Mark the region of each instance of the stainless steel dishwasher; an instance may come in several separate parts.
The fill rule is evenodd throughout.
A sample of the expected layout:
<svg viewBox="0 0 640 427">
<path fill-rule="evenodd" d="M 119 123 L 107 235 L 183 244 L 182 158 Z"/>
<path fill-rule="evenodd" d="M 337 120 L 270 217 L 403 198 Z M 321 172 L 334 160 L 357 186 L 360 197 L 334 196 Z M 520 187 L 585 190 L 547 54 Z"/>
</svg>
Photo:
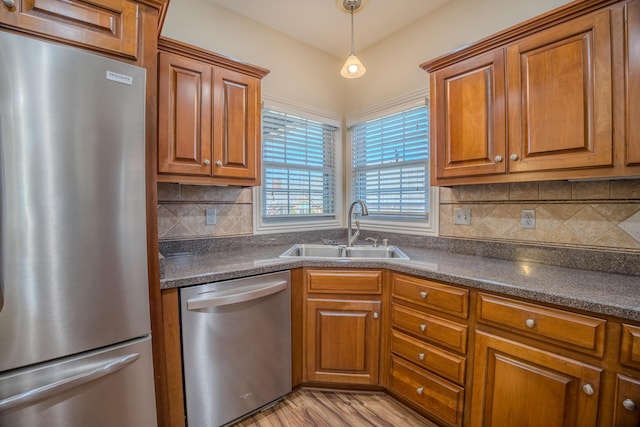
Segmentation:
<svg viewBox="0 0 640 427">
<path fill-rule="evenodd" d="M 223 425 L 286 395 L 291 391 L 291 334 L 290 276 L 288 271 L 207 284 L 181 289 L 181 311 L 184 376 L 186 396 L 187 419 L 189 427 L 210 427 Z"/>
</svg>

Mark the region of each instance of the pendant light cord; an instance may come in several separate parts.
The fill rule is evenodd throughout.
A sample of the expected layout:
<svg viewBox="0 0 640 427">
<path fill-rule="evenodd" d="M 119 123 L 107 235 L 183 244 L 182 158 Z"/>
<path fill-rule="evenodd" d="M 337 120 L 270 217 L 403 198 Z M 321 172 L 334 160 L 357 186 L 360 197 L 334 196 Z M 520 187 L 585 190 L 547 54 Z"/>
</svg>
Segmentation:
<svg viewBox="0 0 640 427">
<path fill-rule="evenodd" d="M 355 54 L 354 45 L 354 16 L 353 18 L 354 10 L 354 5 L 352 4 L 350 5 L 351 23 L 351 53 L 352 55 Z"/>
</svg>

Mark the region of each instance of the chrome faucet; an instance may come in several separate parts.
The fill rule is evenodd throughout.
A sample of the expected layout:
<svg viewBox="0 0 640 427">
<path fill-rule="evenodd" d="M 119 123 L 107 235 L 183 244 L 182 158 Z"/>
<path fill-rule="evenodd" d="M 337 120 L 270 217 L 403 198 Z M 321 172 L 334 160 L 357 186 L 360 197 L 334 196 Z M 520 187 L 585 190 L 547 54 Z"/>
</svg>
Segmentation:
<svg viewBox="0 0 640 427">
<path fill-rule="evenodd" d="M 359 222 L 358 220 L 355 221 L 356 225 L 356 232 L 352 234 L 352 222 L 353 210 L 356 205 L 360 205 L 361 216 L 368 216 L 368 210 L 364 201 L 358 199 L 352 203 L 349 209 L 348 214 L 348 225 L 347 229 L 348 233 L 347 247 L 352 247 L 354 241 L 356 241 L 360 233 Z"/>
</svg>

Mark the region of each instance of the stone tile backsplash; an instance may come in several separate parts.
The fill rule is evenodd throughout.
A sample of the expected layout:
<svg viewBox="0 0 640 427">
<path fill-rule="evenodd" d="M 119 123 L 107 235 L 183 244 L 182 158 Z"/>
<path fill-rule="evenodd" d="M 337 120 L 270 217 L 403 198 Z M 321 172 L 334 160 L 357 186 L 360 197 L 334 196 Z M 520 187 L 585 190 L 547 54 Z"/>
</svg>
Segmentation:
<svg viewBox="0 0 640 427">
<path fill-rule="evenodd" d="M 158 183 L 158 232 L 160 240 L 188 239 L 210 237 L 253 235 L 252 188 L 207 186 Z M 209 207 L 216 210 L 216 220 L 214 225 L 206 225 L 206 211 Z"/>
<path fill-rule="evenodd" d="M 582 248 L 611 249 L 640 252 L 640 179 L 634 180 L 569 182 L 565 181 L 475 185 L 440 188 L 440 236 L 481 240 L 557 245 Z M 253 234 L 252 188 L 206 186 L 160 183 L 158 187 L 158 231 L 160 241 L 169 240 L 237 236 L 249 236 Z M 471 208 L 471 225 L 457 225 L 453 224 L 453 210 L 458 207 Z M 523 229 L 519 223 L 522 209 L 533 209 L 536 213 L 536 229 Z M 206 208 L 216 208 L 216 225 L 206 225 Z"/>
<path fill-rule="evenodd" d="M 640 250 L 640 180 L 621 180 L 617 181 L 592 181 L 570 182 L 564 181 L 460 186 L 440 189 L 440 236 L 478 239 L 536 243 L 584 247 Z M 536 213 L 536 229 L 521 228 L 520 218 L 522 209 L 533 209 Z M 455 225 L 453 219 L 454 208 L 469 208 L 471 212 L 471 225 Z"/>
</svg>

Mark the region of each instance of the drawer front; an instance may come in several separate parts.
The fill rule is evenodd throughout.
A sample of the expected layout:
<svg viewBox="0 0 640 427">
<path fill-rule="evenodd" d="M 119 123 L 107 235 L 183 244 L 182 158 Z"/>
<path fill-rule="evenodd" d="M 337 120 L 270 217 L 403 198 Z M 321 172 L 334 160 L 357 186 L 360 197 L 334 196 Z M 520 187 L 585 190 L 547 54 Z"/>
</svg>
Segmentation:
<svg viewBox="0 0 640 427">
<path fill-rule="evenodd" d="M 414 366 L 398 357 L 392 356 L 390 371 L 390 389 L 406 399 L 419 406 L 425 412 L 435 417 L 445 425 L 454 426 L 461 426 L 463 416 L 464 390 L 460 387 L 450 383 L 436 376 Z"/>
<path fill-rule="evenodd" d="M 468 318 L 469 296 L 469 290 L 463 289 L 427 280 L 394 274 L 392 277 L 392 289 L 393 297 L 402 300 L 417 304 L 427 308 L 456 316 L 464 318 Z"/>
<path fill-rule="evenodd" d="M 392 326 L 397 329 L 404 331 L 421 338 L 434 344 L 443 346 L 463 354 L 466 353 L 467 341 L 467 326 L 453 322 L 396 304 L 392 305 Z"/>
<path fill-rule="evenodd" d="M 614 420 L 612 425 L 618 427 L 635 427 L 640 426 L 640 379 L 636 379 L 628 377 L 619 374 L 616 379 L 616 391 L 614 405 Z"/>
<path fill-rule="evenodd" d="M 620 362 L 625 365 L 634 368 L 640 369 L 640 327 L 624 324 L 623 323 L 620 357 Z"/>
<path fill-rule="evenodd" d="M 601 357 L 603 356 L 606 321 L 601 319 L 517 301 L 485 294 L 478 294 L 478 321 L 484 323 L 525 334 L 538 339 L 552 342 L 558 345 Z"/>
<path fill-rule="evenodd" d="M 382 270 L 319 270 L 307 269 L 305 272 L 305 277 L 307 292 L 312 293 L 354 294 L 382 294 L 382 288 L 383 274 Z"/>
<path fill-rule="evenodd" d="M 419 366 L 435 373 L 460 385 L 464 385 L 466 361 L 465 358 L 453 354 L 394 330 L 392 331 L 391 348 L 392 352 L 414 363 Z"/>
</svg>

